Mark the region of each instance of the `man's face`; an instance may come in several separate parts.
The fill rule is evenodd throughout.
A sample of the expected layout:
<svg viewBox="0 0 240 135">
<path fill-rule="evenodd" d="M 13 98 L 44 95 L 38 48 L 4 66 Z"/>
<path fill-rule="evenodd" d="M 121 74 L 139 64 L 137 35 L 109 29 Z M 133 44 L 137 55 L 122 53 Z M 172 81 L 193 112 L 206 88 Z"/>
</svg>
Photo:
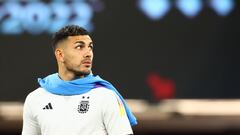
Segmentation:
<svg viewBox="0 0 240 135">
<path fill-rule="evenodd" d="M 71 72 L 78 76 L 85 75 L 87 75 L 91 73 L 92 64 L 93 56 L 93 46 L 92 39 L 87 35 L 80 35 L 76 36 L 70 36 L 64 41 L 63 42 L 62 52 L 63 54 L 62 58 L 62 62 L 66 70 L 67 71 Z"/>
</svg>

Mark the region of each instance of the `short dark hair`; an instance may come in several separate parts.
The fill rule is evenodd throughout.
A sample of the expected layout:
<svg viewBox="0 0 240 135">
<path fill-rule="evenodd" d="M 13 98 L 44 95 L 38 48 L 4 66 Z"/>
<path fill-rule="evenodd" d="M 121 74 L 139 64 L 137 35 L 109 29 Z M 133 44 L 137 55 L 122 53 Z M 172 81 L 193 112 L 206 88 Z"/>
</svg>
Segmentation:
<svg viewBox="0 0 240 135">
<path fill-rule="evenodd" d="M 85 35 L 89 35 L 89 32 L 85 29 L 84 28 L 77 25 L 68 25 L 64 27 L 60 29 L 60 30 L 53 34 L 52 40 L 52 44 L 53 50 L 55 50 L 57 46 L 57 44 L 61 41 L 65 39 L 69 36 Z"/>
</svg>

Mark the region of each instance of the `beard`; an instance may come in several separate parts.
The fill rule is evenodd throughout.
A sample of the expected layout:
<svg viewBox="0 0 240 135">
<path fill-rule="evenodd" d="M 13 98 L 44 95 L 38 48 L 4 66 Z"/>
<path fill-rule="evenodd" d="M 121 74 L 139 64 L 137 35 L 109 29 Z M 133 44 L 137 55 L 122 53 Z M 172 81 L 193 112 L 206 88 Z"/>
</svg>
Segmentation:
<svg viewBox="0 0 240 135">
<path fill-rule="evenodd" d="M 91 66 L 87 67 L 86 65 L 82 64 L 82 62 L 77 64 L 78 63 L 73 63 L 72 60 L 66 59 L 65 58 L 64 65 L 67 71 L 72 73 L 74 74 L 76 78 L 89 75 L 92 71 L 91 70 Z"/>
<path fill-rule="evenodd" d="M 74 73 L 75 76 L 86 76 L 90 74 L 91 72 L 91 70 L 89 69 L 81 70 L 67 67 L 67 70 L 73 73 Z"/>
<path fill-rule="evenodd" d="M 77 76 L 86 76 L 90 74 L 91 72 L 91 70 L 86 70 L 88 71 L 73 71 L 73 73 Z"/>
</svg>

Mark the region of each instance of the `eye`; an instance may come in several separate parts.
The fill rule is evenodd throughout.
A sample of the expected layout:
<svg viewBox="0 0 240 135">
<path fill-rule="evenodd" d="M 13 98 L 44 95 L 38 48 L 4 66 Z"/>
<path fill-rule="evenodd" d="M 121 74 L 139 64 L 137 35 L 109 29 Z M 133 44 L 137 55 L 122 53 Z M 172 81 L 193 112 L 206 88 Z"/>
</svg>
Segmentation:
<svg viewBox="0 0 240 135">
<path fill-rule="evenodd" d="M 80 44 L 75 47 L 76 49 L 80 49 L 84 48 L 84 45 Z"/>
<path fill-rule="evenodd" d="M 93 45 L 89 45 L 89 49 L 90 47 L 92 51 L 93 49 Z"/>
</svg>

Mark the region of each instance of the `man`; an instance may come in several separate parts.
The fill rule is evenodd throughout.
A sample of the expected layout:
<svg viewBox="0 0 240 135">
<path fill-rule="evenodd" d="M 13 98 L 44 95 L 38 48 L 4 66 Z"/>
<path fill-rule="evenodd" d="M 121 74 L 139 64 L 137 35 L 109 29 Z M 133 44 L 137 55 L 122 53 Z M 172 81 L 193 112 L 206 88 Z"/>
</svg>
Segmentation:
<svg viewBox="0 0 240 135">
<path fill-rule="evenodd" d="M 131 125 L 136 125 L 137 121 L 129 109 L 121 95 L 117 91 L 110 83 L 102 79 L 98 76 L 94 76 L 91 72 L 93 56 L 93 43 L 91 38 L 86 30 L 76 25 L 70 25 L 64 27 L 54 34 L 53 39 L 53 47 L 58 66 L 58 73 L 53 74 L 38 80 L 41 87 L 30 93 L 25 100 L 23 114 L 23 126 L 22 135 L 124 135 L 133 134 Z"/>
</svg>

